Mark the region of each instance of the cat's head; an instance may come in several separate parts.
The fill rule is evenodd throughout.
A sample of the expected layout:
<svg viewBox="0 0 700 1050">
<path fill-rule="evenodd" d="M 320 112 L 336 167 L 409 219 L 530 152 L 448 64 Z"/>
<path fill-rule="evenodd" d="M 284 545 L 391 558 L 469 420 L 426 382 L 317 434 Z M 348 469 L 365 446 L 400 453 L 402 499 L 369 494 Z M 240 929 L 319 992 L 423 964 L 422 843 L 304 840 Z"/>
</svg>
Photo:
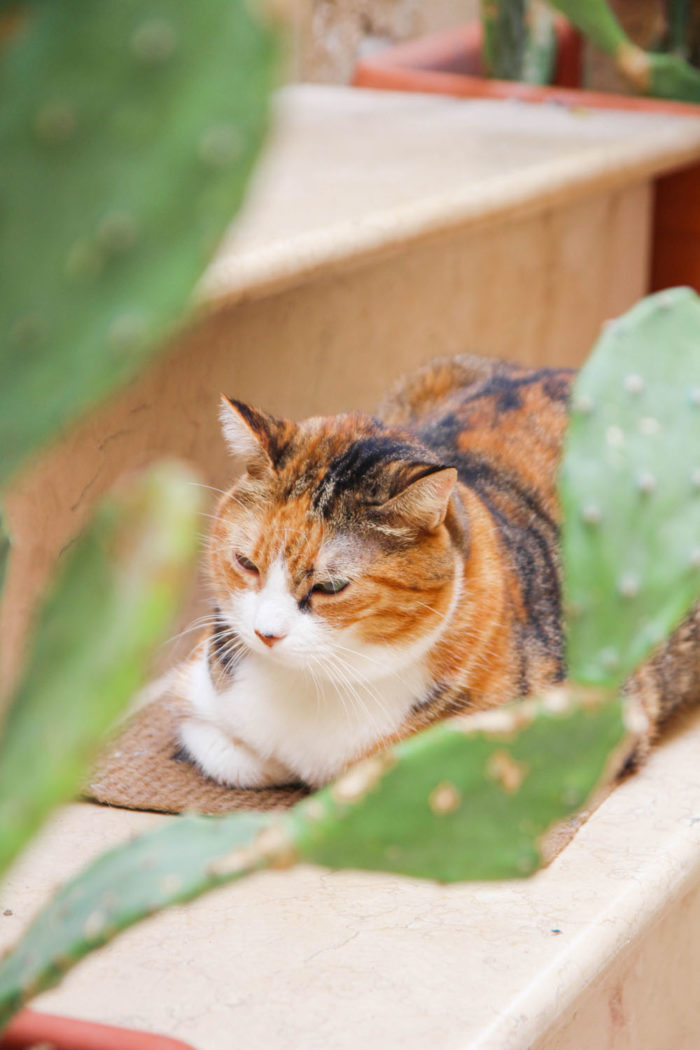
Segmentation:
<svg viewBox="0 0 700 1050">
<path fill-rule="evenodd" d="M 311 673 L 372 679 L 393 673 L 412 659 L 420 658 L 435 641 L 456 596 L 461 570 L 454 535 L 464 542 L 464 526 L 453 497 L 457 474 L 401 431 L 359 414 L 311 418 L 299 424 L 282 421 L 242 403 L 223 399 L 222 418 L 224 433 L 232 452 L 245 468 L 241 477 L 219 503 L 210 539 L 210 566 L 216 601 L 222 617 L 248 649 L 281 666 L 308 668 Z"/>
</svg>

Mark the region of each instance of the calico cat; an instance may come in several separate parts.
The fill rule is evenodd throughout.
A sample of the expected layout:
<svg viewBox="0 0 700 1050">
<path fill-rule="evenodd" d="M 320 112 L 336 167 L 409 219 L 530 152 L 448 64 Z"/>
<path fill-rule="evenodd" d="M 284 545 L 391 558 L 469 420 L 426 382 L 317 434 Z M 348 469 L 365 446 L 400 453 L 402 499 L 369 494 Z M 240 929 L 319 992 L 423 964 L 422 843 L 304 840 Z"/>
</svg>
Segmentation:
<svg viewBox="0 0 700 1050">
<path fill-rule="evenodd" d="M 565 675 L 558 554 L 558 508 L 555 485 L 573 371 L 532 369 L 466 356 L 431 364 L 402 382 L 376 418 L 358 414 L 311 418 L 297 425 L 225 398 L 221 416 L 225 437 L 246 471 L 218 504 L 208 554 L 215 603 L 210 628 L 184 673 L 180 690 L 188 710 L 179 730 L 184 751 L 208 777 L 228 785 L 252 788 L 300 781 L 317 788 L 357 759 L 450 715 L 480 710 L 540 691 Z M 627 685 L 646 711 L 648 728 L 638 743 L 642 751 L 667 710 L 696 695 L 700 674 L 700 614 L 696 609 L 666 648 Z"/>
</svg>

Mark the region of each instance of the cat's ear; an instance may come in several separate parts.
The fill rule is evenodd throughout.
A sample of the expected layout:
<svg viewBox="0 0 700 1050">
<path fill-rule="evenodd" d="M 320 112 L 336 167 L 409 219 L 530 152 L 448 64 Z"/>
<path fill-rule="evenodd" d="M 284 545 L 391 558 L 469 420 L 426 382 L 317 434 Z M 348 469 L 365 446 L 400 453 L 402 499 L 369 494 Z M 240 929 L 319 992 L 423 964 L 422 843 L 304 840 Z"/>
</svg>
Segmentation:
<svg viewBox="0 0 700 1050">
<path fill-rule="evenodd" d="M 267 413 L 241 402 L 222 395 L 220 417 L 223 433 L 230 450 L 236 458 L 248 464 L 262 460 L 274 467 L 282 450 L 290 440 L 294 424 L 279 420 Z"/>
<path fill-rule="evenodd" d="M 452 467 L 434 469 L 432 473 L 425 474 L 410 482 L 396 495 L 381 506 L 382 516 L 404 524 L 409 527 L 423 531 L 432 532 L 438 529 L 444 522 L 452 493 L 458 478 L 456 469 Z"/>
</svg>

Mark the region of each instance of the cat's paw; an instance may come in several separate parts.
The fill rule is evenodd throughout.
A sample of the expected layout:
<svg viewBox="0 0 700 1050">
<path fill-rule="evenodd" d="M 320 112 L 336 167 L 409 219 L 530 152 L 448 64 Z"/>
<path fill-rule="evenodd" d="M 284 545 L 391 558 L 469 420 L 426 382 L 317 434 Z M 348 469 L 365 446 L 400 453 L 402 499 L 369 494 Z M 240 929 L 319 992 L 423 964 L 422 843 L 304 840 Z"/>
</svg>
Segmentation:
<svg viewBox="0 0 700 1050">
<path fill-rule="evenodd" d="M 222 785 L 241 788 L 257 788 L 289 784 L 295 779 L 282 764 L 273 759 L 263 759 L 242 742 L 233 740 L 214 724 L 188 718 L 179 728 L 179 740 L 186 753 L 206 776 Z"/>
</svg>

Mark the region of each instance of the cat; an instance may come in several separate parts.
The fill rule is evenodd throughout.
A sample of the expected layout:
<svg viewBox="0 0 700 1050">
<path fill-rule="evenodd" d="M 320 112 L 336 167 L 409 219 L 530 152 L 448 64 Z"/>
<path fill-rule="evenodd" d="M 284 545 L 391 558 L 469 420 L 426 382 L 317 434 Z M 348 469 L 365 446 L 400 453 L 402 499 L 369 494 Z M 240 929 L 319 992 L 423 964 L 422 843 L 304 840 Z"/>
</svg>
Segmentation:
<svg viewBox="0 0 700 1050">
<path fill-rule="evenodd" d="M 214 606 L 207 634 L 183 672 L 180 693 L 188 709 L 179 729 L 182 751 L 209 779 L 246 789 L 300 782 L 318 788 L 355 761 L 448 716 L 481 710 L 544 690 L 565 678 L 558 543 L 559 527 L 556 476 L 574 371 L 563 369 L 530 369 L 466 355 L 429 364 L 400 383 L 375 417 L 356 413 L 292 423 L 224 397 L 221 424 L 231 451 L 246 470 L 220 501 L 210 535 L 208 555 Z M 696 696 L 700 673 L 700 611 L 693 611 L 669 644 L 627 684 L 646 713 L 646 728 L 637 740 L 637 757 L 645 752 L 656 728 L 674 706 Z"/>
</svg>

